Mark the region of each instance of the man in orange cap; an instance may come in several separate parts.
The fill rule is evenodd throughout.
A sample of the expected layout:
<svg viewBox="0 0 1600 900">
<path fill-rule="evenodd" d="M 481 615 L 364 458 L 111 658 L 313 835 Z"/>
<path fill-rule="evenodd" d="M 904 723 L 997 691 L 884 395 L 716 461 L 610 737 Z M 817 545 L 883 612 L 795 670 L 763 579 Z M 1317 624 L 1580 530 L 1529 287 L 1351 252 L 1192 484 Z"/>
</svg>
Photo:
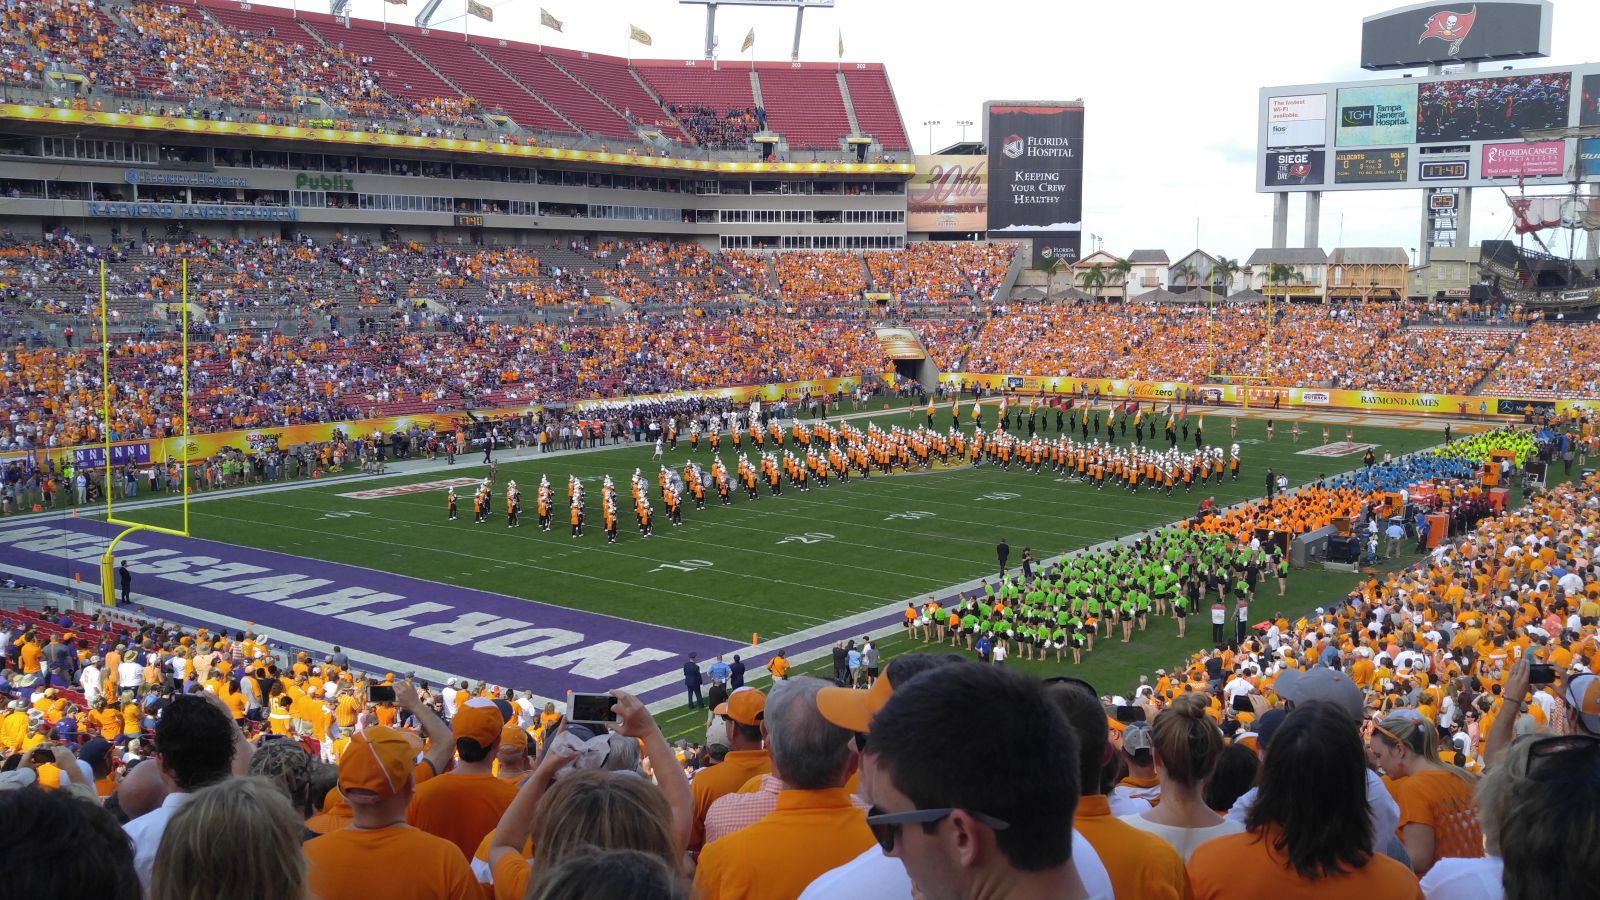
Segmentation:
<svg viewBox="0 0 1600 900">
<path fill-rule="evenodd" d="M 727 701 L 712 710 L 726 725 L 729 750 L 722 763 L 698 771 L 691 784 L 693 793 L 695 813 L 690 848 L 696 852 L 705 842 L 705 817 L 712 803 L 719 798 L 736 791 L 751 779 L 771 772 L 771 758 L 764 746 L 766 734 L 763 724 L 766 696 L 754 688 L 742 687 L 732 692 Z"/>
<path fill-rule="evenodd" d="M 406 825 L 405 817 L 415 789 L 414 773 L 421 747 L 415 736 L 383 726 L 372 726 L 354 736 L 339 763 L 337 789 L 351 806 L 351 825 L 305 843 L 311 893 L 326 900 L 354 900 L 419 898 L 448 898 L 452 900 L 476 900 L 482 895 L 465 857 L 451 842 Z"/>
<path fill-rule="evenodd" d="M 464 857 L 470 859 L 485 835 L 492 831 L 517 791 L 516 784 L 497 778 L 493 773 L 493 765 L 505 721 L 496 702 L 482 697 L 474 697 L 461 704 L 450 726 L 458 762 L 452 770 L 419 786 L 411 800 L 405 817 L 409 823 L 427 832 L 447 839 L 460 848 Z"/>
</svg>

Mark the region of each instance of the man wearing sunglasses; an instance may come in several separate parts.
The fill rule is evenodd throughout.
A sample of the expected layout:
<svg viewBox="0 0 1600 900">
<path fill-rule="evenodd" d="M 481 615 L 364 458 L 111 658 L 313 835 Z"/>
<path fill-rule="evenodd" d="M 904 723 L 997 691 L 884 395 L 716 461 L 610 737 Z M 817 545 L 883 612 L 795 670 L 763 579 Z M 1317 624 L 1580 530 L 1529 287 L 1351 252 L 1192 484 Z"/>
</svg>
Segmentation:
<svg viewBox="0 0 1600 900">
<path fill-rule="evenodd" d="M 825 688 L 817 694 L 817 707 L 825 719 L 856 734 L 856 743 L 864 760 L 872 753 L 868 732 L 873 717 L 884 707 L 895 690 L 904 686 L 921 673 L 950 664 L 967 664 L 966 658 L 953 654 L 912 654 L 894 657 L 883 674 L 866 692 L 844 688 Z M 913 892 L 912 882 L 900 860 L 885 855 L 880 845 L 876 843 L 855 859 L 820 876 L 807 887 L 799 900 L 909 900 Z M 1071 859 L 1090 896 L 1113 896 L 1112 880 L 1093 847 L 1084 836 L 1074 830 Z M 858 796 L 870 800 L 871 791 L 863 768 L 863 782 Z"/>
<path fill-rule="evenodd" d="M 938 667 L 897 688 L 872 720 L 863 758 L 862 790 L 873 805 L 866 820 L 884 853 L 901 860 L 917 895 L 928 900 L 959 900 L 972 897 L 1077 898 L 1090 896 L 1073 862 L 1073 816 L 1079 794 L 1076 738 L 1059 712 L 1045 700 L 1040 682 L 1014 671 L 991 666 L 958 664 Z"/>
</svg>

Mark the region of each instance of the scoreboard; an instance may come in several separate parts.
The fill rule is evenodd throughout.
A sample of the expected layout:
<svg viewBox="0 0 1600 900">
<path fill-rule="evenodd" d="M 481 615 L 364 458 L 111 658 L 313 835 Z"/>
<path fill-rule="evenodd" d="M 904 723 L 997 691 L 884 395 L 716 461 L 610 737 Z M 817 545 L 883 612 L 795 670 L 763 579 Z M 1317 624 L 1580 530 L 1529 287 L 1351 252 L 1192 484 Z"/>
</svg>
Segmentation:
<svg viewBox="0 0 1600 900">
<path fill-rule="evenodd" d="M 1403 182 L 1407 180 L 1409 165 L 1409 149 L 1396 149 L 1392 150 L 1359 150 L 1337 151 L 1335 158 L 1334 180 L 1336 184 Z"/>
<path fill-rule="evenodd" d="M 1461 72 L 1424 77 L 1266 87 L 1259 93 L 1256 190 L 1262 192 L 1489 187 L 1557 185 L 1574 178 L 1600 182 L 1600 165 L 1583 165 L 1579 139 L 1565 136 L 1567 129 L 1600 126 L 1600 62 L 1490 73 Z"/>
</svg>

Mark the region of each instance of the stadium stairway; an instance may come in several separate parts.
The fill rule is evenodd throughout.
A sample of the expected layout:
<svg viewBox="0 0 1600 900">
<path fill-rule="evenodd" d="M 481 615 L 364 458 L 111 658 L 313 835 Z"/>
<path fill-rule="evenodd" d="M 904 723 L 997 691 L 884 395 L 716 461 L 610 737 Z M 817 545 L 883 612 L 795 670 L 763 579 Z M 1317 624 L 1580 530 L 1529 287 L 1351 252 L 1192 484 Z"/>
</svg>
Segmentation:
<svg viewBox="0 0 1600 900">
<path fill-rule="evenodd" d="M 861 131 L 848 84 L 841 69 L 835 73 L 840 93 L 852 134 L 859 134 Z"/>
</svg>

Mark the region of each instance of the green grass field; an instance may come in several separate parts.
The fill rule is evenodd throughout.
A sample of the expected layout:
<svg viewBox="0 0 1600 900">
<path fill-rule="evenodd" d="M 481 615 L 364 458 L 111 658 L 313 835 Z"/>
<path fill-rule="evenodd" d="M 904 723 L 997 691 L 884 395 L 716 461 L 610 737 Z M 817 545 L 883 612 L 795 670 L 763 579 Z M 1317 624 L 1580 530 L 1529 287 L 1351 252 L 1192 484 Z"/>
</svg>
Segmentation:
<svg viewBox="0 0 1600 900">
<path fill-rule="evenodd" d="M 994 572 L 994 545 L 1003 536 L 1013 545 L 1013 563 L 1028 546 L 1038 560 L 1167 523 L 1191 514 L 1204 494 L 1161 496 L 1066 483 L 1047 471 L 1038 475 L 989 465 L 858 480 L 749 500 L 739 491 L 731 508 L 711 503 L 701 512 L 686 503 L 685 524 L 675 528 L 659 515 L 653 538 L 638 536 L 629 509 L 623 509 L 619 544 L 607 545 L 598 524 L 598 481 L 606 473 L 621 487 L 636 466 L 654 478 L 650 447 L 629 445 L 611 450 L 501 462 L 493 515 L 488 524 L 474 526 L 464 490 L 462 519 L 446 522 L 442 490 L 368 501 L 337 496 L 358 489 L 440 479 L 440 471 L 196 503 L 190 515 L 194 536 L 393 572 L 742 640 L 757 632 L 766 641 Z M 1326 459 L 1295 454 L 1318 442 L 1310 431 L 1295 448 L 1281 427 L 1274 442 L 1264 444 L 1264 423 L 1240 420 L 1243 472 L 1239 480 L 1205 488 L 1224 505 L 1261 495 L 1267 466 L 1300 483 L 1359 464 L 1359 458 Z M 548 476 L 561 500 L 569 473 L 591 480 L 588 534 L 573 540 L 560 514 L 551 533 L 540 532 L 529 513 L 522 528 L 506 529 L 500 492 L 509 478 L 520 482 L 527 508 L 541 473 Z M 1376 443 L 1398 454 L 1438 441 L 1435 432 L 1357 428 L 1356 441 Z M 179 514 L 171 507 L 124 512 L 133 520 L 172 527 Z M 1212 414 L 1209 442 L 1227 444 L 1226 418 Z M 485 470 L 464 460 L 442 474 L 471 477 Z M 872 417 L 882 426 L 911 420 L 897 409 Z M 679 466 L 688 455 L 687 441 L 667 461 Z"/>
<path fill-rule="evenodd" d="M 659 504 L 654 537 L 639 537 L 629 509 L 623 509 L 619 544 L 607 545 L 598 523 L 598 480 L 608 473 L 620 487 L 637 466 L 655 483 L 651 446 L 631 445 L 575 454 L 502 456 L 489 524 L 471 523 L 470 488 L 461 489 L 462 517 L 447 523 L 442 489 L 376 500 L 340 497 L 351 491 L 485 474 L 475 455 L 452 467 L 244 496 L 219 496 L 190 506 L 193 536 L 335 562 L 346 563 L 743 641 L 756 632 L 764 644 L 853 615 L 903 603 L 995 572 L 995 543 L 1003 536 L 1012 545 L 1014 565 L 1026 546 L 1040 560 L 1188 517 L 1208 494 L 1224 505 L 1262 496 L 1268 466 L 1298 485 L 1360 465 L 1359 455 L 1326 459 L 1297 453 L 1320 444 L 1320 425 L 1308 425 L 1298 447 L 1290 443 L 1286 420 L 1268 444 L 1263 420 L 1240 419 L 1243 468 L 1240 479 L 1168 496 L 1070 483 L 1052 474 L 983 466 L 852 480 L 801 493 L 787 486 L 781 496 L 748 500 L 740 490 L 730 508 L 711 500 L 703 512 L 686 503 L 682 527 L 668 525 Z M 1181 641 L 1172 619 L 1156 618 L 1128 644 L 1101 639 L 1079 668 L 1065 662 L 1012 662 L 1040 674 L 1072 670 L 1109 692 L 1129 691 L 1139 673 L 1175 663 L 1210 640 L 1209 622 L 1198 616 Z M 1295 615 L 1344 594 L 1355 581 L 1351 574 L 1314 569 L 1294 571 L 1281 601 L 1272 582 L 1265 583 L 1254 610 Z M 559 496 L 556 523 L 548 534 L 537 529 L 531 509 L 516 530 L 506 528 L 502 493 L 509 478 L 522 485 L 527 508 L 541 473 L 549 477 Z M 1398 455 L 1439 442 L 1438 431 L 1356 426 L 1354 438 Z M 568 474 L 585 478 L 590 489 L 590 524 L 583 538 L 570 538 L 560 509 Z M 177 525 L 179 510 L 170 506 L 121 511 L 126 518 L 158 525 Z M 686 710 L 661 716 L 669 734 L 694 738 L 702 718 Z M 1208 444 L 1229 444 L 1228 418 L 1213 411 L 1207 418 Z M 869 415 L 882 427 L 924 421 L 898 407 Z M 880 641 L 885 658 L 923 646 L 898 634 Z M 667 461 L 679 467 L 690 454 L 682 441 Z M 797 672 L 827 671 L 823 660 L 799 666 Z M 941 409 L 936 424 L 948 426 L 948 413 Z M 723 460 L 735 459 L 724 441 Z M 702 466 L 712 458 L 702 444 Z"/>
</svg>

